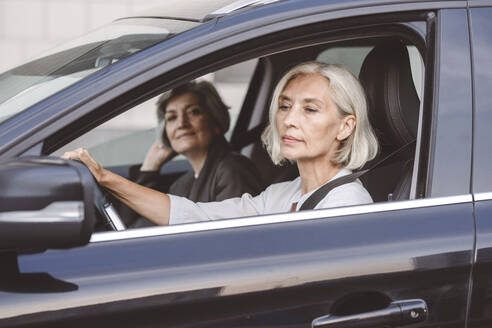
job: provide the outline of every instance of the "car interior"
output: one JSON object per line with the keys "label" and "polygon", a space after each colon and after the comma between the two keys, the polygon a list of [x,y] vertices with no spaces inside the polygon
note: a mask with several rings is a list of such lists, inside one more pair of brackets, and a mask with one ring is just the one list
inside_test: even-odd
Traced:
{"label": "car interior", "polygon": [[[252,159],[261,174],[266,185],[278,182],[291,180],[299,174],[293,163],[275,167],[261,143],[260,136],[268,121],[268,111],[271,95],[277,82],[286,71],[299,63],[312,60],[343,64],[349,68],[360,80],[367,93],[369,117],[380,144],[380,151],[376,159],[367,164],[365,168],[372,168],[361,179],[375,202],[413,199],[423,197],[416,192],[417,176],[417,165],[419,158],[419,131],[421,124],[422,103],[423,47],[412,39],[391,35],[387,36],[355,37],[351,36],[322,42],[313,42],[266,53],[262,56],[249,58],[248,65],[242,71],[244,83],[240,86],[242,93],[240,99],[231,130],[229,140],[235,150]],[[138,115],[147,115],[157,124],[155,113],[155,99],[161,94],[155,92],[154,98],[146,101],[148,109],[141,109],[137,106],[113,118],[108,115],[106,124],[85,131],[77,130],[80,137],[70,136],[73,141],[60,148],[57,144],[70,126],[47,139],[43,152],[59,155],[80,145],[88,148],[102,165],[130,179],[141,162],[146,150],[155,139],[155,130],[151,128],[134,129],[106,139],[97,134],[98,129],[116,120],[123,121],[133,120],[128,113],[140,111]],[[190,168],[185,159],[178,157],[161,169],[162,182],[169,184]],[[96,154],[117,157],[131,152],[128,148],[138,148],[140,152],[133,160],[113,161],[106,162]],[[206,75],[192,77],[209,79],[214,83],[220,69],[208,71]],[[243,60],[219,68],[234,68]],[[218,90],[223,95],[228,92],[227,88]],[[87,121],[92,120],[88,115]]]}
{"label": "car interior", "polygon": [[[375,201],[399,200],[410,199],[414,157],[419,115],[420,102],[412,76],[409,54],[406,45],[397,39],[382,40],[373,46],[367,45],[361,49],[371,49],[362,62],[360,68],[359,78],[367,93],[369,116],[373,127],[376,131],[381,146],[380,155],[365,167],[372,166],[408,144],[407,150],[397,154],[376,169],[372,170],[363,177],[363,182]],[[259,139],[261,132],[266,124],[268,111],[264,111],[262,120],[254,127],[248,131],[249,135],[231,140],[232,144],[239,150],[249,143],[253,143],[248,155],[258,166],[269,184],[294,179],[298,174],[295,165],[274,166]],[[289,68],[288,64],[282,69],[283,64],[287,62],[292,66],[302,61],[292,62],[292,53],[273,56],[262,61],[276,64],[280,76]],[[321,60],[320,55],[327,46],[317,46],[311,50],[313,55],[319,54],[310,60]],[[345,45],[344,49],[355,49],[360,52],[357,46],[353,45]],[[306,52],[303,48],[298,58],[306,58]],[[329,57],[326,61],[331,62]]]}

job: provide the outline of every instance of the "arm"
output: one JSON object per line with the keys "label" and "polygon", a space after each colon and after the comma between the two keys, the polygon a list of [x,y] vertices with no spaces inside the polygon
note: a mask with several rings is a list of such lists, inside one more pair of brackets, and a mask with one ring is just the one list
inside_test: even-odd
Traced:
{"label": "arm", "polygon": [[271,185],[258,195],[254,197],[247,193],[244,194],[240,197],[232,198],[215,202],[199,202],[195,203],[183,197],[169,195],[171,200],[170,215],[170,224],[178,224],[221,219],[279,213],[285,212],[289,210],[295,195],[299,192],[301,182],[297,179],[293,181],[280,183]]}
{"label": "arm", "polygon": [[94,176],[97,182],[102,186],[107,189],[118,199],[138,213],[159,225],[168,225],[170,212],[170,199],[168,195],[139,185],[124,178],[100,166],[90,154],[87,150],[80,148],[77,150],[65,153],[62,157],[66,159],[75,160],[79,160],[87,166]]}
{"label": "arm", "polygon": [[176,224],[191,223],[214,220],[257,215],[264,213],[264,198],[263,194],[254,197],[246,193],[240,197],[232,198],[216,202],[200,202],[194,203],[186,198],[173,195],[169,195],[171,200],[170,215],[170,224]]}

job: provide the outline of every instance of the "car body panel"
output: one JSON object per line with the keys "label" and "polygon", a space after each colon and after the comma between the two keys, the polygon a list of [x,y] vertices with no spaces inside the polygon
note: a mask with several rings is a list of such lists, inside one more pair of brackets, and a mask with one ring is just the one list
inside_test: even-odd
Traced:
{"label": "car body panel", "polygon": [[492,223],[490,219],[492,212],[492,197],[488,194],[475,194],[475,207],[474,211],[476,223],[477,236],[475,258],[475,265],[473,275],[473,285],[470,312],[469,327],[477,328],[480,327],[489,327],[492,323],[492,314],[491,310],[492,300],[492,289],[491,285],[492,281],[491,277],[492,269]]}
{"label": "car body panel", "polygon": [[[166,3],[166,6],[157,6],[151,9],[139,13],[137,17],[161,17],[181,19],[186,19],[198,21],[206,21],[213,18],[227,16],[253,7],[271,5],[272,3],[286,1],[280,0],[212,0],[205,3],[199,0],[192,0],[178,5],[172,2]],[[354,8],[363,8],[367,11],[374,6],[408,4],[409,2],[405,0],[382,0],[356,1],[332,0],[328,2],[324,1],[317,1],[324,6],[329,5],[332,10],[342,10]],[[411,3],[421,2],[428,6],[431,5],[435,7],[442,8],[457,6],[462,7],[466,1],[458,0],[437,1],[419,0],[415,0]],[[296,1],[288,1],[298,8],[300,8],[304,0],[298,0]]]}
{"label": "car body panel", "polygon": [[477,7],[487,7],[492,6],[492,1],[490,0],[468,0],[468,5],[470,8]]}
{"label": "car body panel", "polygon": [[474,81],[474,101],[475,105],[474,118],[474,156],[473,179],[473,191],[476,193],[486,193],[492,191],[492,170],[489,168],[492,163],[492,156],[490,138],[490,125],[492,122],[492,111],[490,110],[492,103],[492,98],[490,92],[492,85],[492,72],[481,67],[487,67],[490,63],[490,58],[491,52],[490,48],[492,25],[489,20],[489,16],[492,12],[492,8],[471,9],[470,12],[471,25],[473,33]]}
{"label": "car body panel", "polygon": [[[439,77],[435,82],[439,87],[434,89],[436,93],[435,122],[436,126],[431,130],[435,132],[434,138],[435,148],[430,150],[435,154],[431,166],[433,166],[429,192],[434,197],[457,194],[469,193],[471,166],[471,151],[472,137],[471,133],[472,119],[472,95],[471,66],[467,15],[465,10],[455,10],[451,9],[441,11],[438,17],[438,27],[441,31],[439,35],[438,62]],[[447,128],[440,128],[439,124],[445,124]]]}
{"label": "car body panel", "polygon": [[[75,290],[57,290],[55,284],[52,291],[15,293],[15,289],[9,292],[0,292],[0,307],[4,321],[0,323],[9,326],[35,321],[47,323],[55,319],[61,323],[77,322],[80,326],[121,321],[122,326],[193,324],[213,320],[217,323],[252,322],[261,326],[282,326],[287,318],[295,314],[298,327],[308,327],[315,317],[330,313],[336,301],[353,296],[375,302],[385,299],[398,300],[421,298],[428,302],[430,321],[425,325],[450,326],[464,323],[466,298],[473,246],[472,203],[466,202],[454,205],[423,207],[397,211],[389,211],[244,227],[119,240],[94,242],[87,247],[19,256],[19,269],[23,274],[46,273],[58,280],[76,286]],[[179,308],[185,308],[194,315],[186,315]],[[210,312],[204,314],[200,307],[209,308]],[[462,309],[453,312],[449,308]]]}
{"label": "car body panel", "polygon": [[492,181],[491,168],[492,164],[490,130],[492,119],[491,111],[492,99],[490,92],[492,84],[492,72],[490,68],[491,44],[492,40],[491,36],[492,26],[490,19],[492,12],[492,2],[477,1],[472,4],[481,5],[488,4],[489,8],[471,8],[470,17],[472,37],[472,51],[474,63],[474,149],[473,182],[472,186],[475,202],[475,215],[477,236],[476,245],[476,263],[473,276],[473,289],[470,313],[470,322],[469,327],[490,327],[492,323],[492,314],[491,309],[492,291],[491,287],[492,283],[492,223],[491,219],[492,213]]}

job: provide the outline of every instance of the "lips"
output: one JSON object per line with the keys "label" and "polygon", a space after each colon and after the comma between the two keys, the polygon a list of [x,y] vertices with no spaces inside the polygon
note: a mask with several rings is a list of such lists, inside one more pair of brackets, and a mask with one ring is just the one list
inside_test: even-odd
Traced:
{"label": "lips", "polygon": [[182,133],[177,136],[176,135],[176,139],[180,139],[181,138],[195,135],[195,132],[189,131],[191,132],[188,132]]}
{"label": "lips", "polygon": [[302,142],[302,140],[296,138],[288,135],[286,135],[282,137],[282,141],[285,143],[293,143]]}

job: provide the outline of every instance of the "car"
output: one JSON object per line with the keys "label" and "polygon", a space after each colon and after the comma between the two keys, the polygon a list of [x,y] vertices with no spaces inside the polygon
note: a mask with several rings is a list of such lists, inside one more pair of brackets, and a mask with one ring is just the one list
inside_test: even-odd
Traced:
{"label": "car", "polygon": [[[123,327],[391,327],[488,327],[492,326],[492,196],[491,97],[492,1],[344,0],[213,0],[185,2],[173,9],[164,6],[135,17],[123,18],[0,75],[0,327],[114,326]],[[98,186],[84,164],[59,158],[64,151],[85,145],[103,166],[128,178],[155,137],[155,100],[160,94],[184,82],[200,78],[213,80],[232,108],[233,126],[228,136],[234,149],[251,158],[269,183],[289,178],[288,169],[272,165],[259,141],[268,116],[268,106],[276,82],[291,66],[310,60],[344,64],[360,79],[367,93],[370,118],[382,147],[378,160],[387,158],[361,178],[375,201],[371,204],[127,230],[113,200]],[[179,157],[160,173],[171,180],[190,168]]]}

